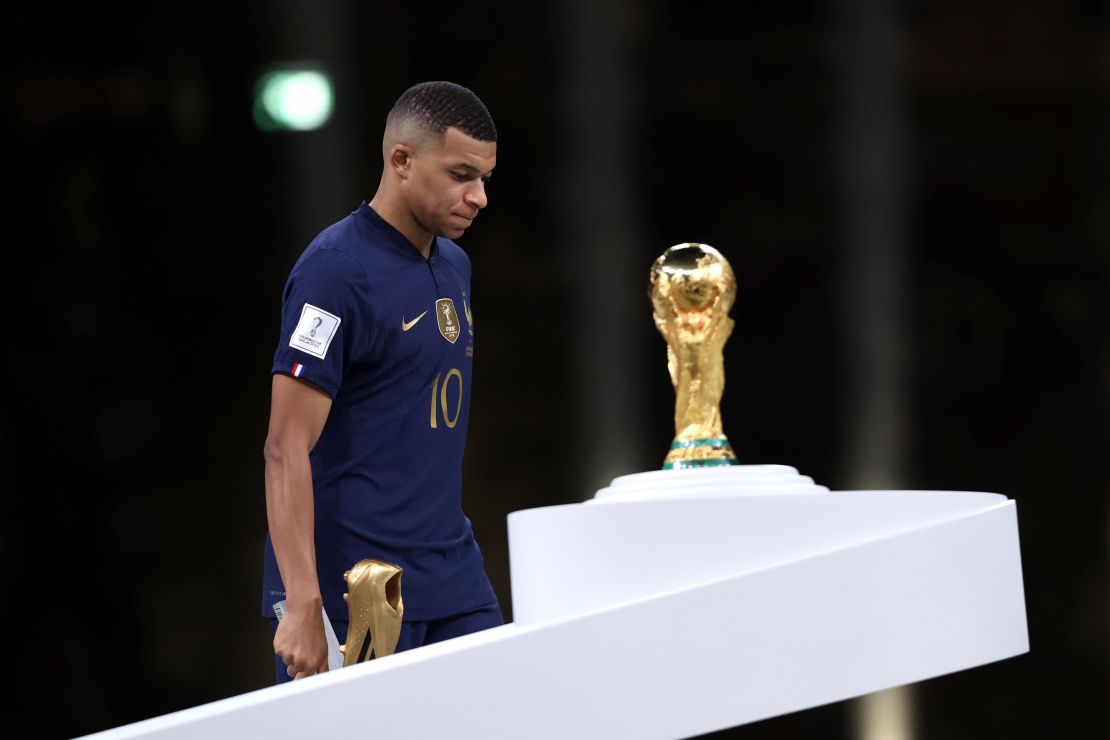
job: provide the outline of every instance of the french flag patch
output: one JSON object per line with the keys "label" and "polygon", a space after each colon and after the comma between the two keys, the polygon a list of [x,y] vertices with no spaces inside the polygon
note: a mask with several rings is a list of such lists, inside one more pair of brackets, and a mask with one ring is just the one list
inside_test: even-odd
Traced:
{"label": "french flag patch", "polygon": [[303,375],[304,366],[298,363],[294,363],[292,370],[292,376],[298,378]]}

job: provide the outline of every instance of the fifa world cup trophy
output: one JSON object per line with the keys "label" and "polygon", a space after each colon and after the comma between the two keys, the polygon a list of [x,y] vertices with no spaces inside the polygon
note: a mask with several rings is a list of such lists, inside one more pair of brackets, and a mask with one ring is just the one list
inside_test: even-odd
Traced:
{"label": "fifa world cup trophy", "polygon": [[714,248],[703,244],[685,243],[668,248],[653,264],[650,276],[650,289],[655,324],[667,343],[668,366],[676,395],[675,425],[676,435],[663,466],[664,470],[739,464],[723,431],[719,406],[724,387],[723,347],[735,323],[727,316],[735,300],[736,280],[728,261]]}

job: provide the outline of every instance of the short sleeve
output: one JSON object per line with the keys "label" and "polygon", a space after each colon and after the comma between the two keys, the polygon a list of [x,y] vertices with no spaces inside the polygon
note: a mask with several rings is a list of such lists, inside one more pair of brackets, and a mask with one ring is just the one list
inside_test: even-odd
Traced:
{"label": "short sleeve", "polygon": [[334,398],[350,365],[367,347],[371,322],[370,296],[365,273],[361,265],[351,257],[334,249],[317,249],[300,260],[294,268],[286,285],[283,298],[280,336],[271,373],[281,373],[307,380],[318,386]]}

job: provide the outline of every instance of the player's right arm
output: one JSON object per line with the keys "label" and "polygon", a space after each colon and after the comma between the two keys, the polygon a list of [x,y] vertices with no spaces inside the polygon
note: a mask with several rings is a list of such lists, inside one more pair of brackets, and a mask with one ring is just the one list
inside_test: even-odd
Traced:
{"label": "player's right arm", "polygon": [[264,450],[267,517],[271,541],[286,592],[286,612],[275,633],[274,650],[286,663],[289,675],[295,679],[327,671],[327,647],[322,617],[322,599],[317,575],[314,536],[314,499],[309,454],[317,443],[331,408],[332,400],[329,394],[309,383],[278,373],[273,375],[270,421]]}

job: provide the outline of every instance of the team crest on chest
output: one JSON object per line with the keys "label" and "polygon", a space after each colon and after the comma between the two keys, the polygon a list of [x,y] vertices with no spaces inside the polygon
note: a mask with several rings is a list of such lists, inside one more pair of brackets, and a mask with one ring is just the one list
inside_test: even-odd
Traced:
{"label": "team crest on chest", "polygon": [[439,330],[443,337],[453,344],[457,339],[460,333],[460,328],[458,316],[453,301],[448,298],[441,298],[436,301],[436,308]]}

